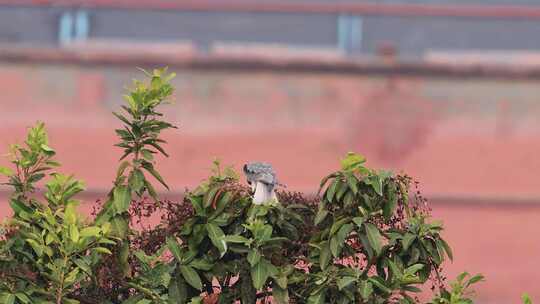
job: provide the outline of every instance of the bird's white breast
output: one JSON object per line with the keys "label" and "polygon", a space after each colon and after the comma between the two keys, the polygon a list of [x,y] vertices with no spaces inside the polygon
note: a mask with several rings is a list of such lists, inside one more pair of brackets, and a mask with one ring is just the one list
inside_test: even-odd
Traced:
{"label": "bird's white breast", "polygon": [[262,204],[271,200],[277,200],[276,194],[275,193],[273,187],[268,185],[261,182],[256,182],[255,185],[255,191],[253,201],[254,204]]}

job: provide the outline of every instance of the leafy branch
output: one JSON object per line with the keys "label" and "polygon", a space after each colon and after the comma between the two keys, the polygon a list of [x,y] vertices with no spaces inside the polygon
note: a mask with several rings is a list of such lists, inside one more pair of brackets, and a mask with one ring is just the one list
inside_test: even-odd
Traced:
{"label": "leafy branch", "polygon": [[35,201],[29,198],[29,194],[35,191],[35,184],[44,178],[49,170],[61,165],[53,159],[56,153],[53,149],[48,146],[48,138],[44,124],[39,121],[36,125],[29,129],[24,145],[14,144],[10,146],[8,155],[10,162],[14,165],[15,170],[5,167],[0,167],[0,174],[9,177],[9,181],[3,184],[14,187],[14,191],[10,198],[10,204],[16,216],[22,211],[31,212],[30,206],[35,205]]}
{"label": "leafy branch", "polygon": [[122,148],[123,152],[112,190],[108,193],[108,198],[102,209],[96,218],[96,224],[101,225],[110,221],[113,235],[123,240],[119,245],[118,256],[120,265],[125,275],[129,277],[131,270],[128,262],[129,252],[129,245],[128,238],[130,234],[129,221],[129,210],[131,202],[135,196],[140,198],[146,193],[157,201],[157,193],[153,185],[147,178],[147,173],[152,176],[167,189],[170,189],[154,166],[154,156],[158,154],[169,157],[162,146],[166,141],[160,138],[161,132],[167,129],[176,128],[172,124],[161,119],[163,115],[157,108],[168,101],[174,90],[169,81],[176,75],[172,73],[168,74],[166,69],[156,69],[151,74],[143,70],[150,80],[144,83],[135,79],[130,92],[124,96],[126,104],[121,106],[123,112],[112,112],[123,124],[122,128],[115,130],[120,140],[115,146]]}

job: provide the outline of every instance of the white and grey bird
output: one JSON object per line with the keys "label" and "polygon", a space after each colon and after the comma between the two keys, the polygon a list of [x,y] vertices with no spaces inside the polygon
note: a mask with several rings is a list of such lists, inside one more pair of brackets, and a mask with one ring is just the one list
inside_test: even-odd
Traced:
{"label": "white and grey bird", "polygon": [[275,172],[270,164],[261,162],[252,162],[244,165],[243,170],[246,177],[248,183],[251,187],[254,193],[253,202],[255,204],[261,204],[273,200],[277,201],[277,197],[274,190],[278,183]]}

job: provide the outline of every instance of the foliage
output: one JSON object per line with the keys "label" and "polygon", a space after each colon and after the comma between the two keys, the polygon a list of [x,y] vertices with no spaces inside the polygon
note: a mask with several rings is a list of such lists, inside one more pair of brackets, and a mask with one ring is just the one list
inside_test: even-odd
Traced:
{"label": "foliage", "polygon": [[[167,299],[176,303],[186,303],[190,300],[196,302],[202,291],[208,296],[214,296],[219,303],[229,303],[240,299],[245,303],[254,303],[257,298],[269,297],[268,287],[272,288],[274,297],[286,304],[287,290],[287,278],[297,270],[292,266],[297,259],[287,251],[297,250],[293,242],[302,239],[297,227],[303,226],[303,218],[295,211],[306,207],[301,205],[283,206],[274,202],[264,205],[252,205],[248,189],[238,183],[235,173],[227,168],[222,175],[219,163],[215,163],[214,175],[193,191],[186,194],[186,199],[193,206],[194,214],[177,231],[166,240],[166,246],[173,258],[168,264],[159,262],[145,273],[159,273],[155,279],[137,281],[133,286],[138,290],[137,297],[151,299],[158,303]],[[136,256],[147,266],[152,258],[139,251]],[[167,279],[161,283],[169,282],[168,289],[165,284],[154,285],[159,281],[157,277]]]}
{"label": "foliage", "polygon": [[[175,126],[163,120],[159,107],[169,99],[173,91],[169,81],[175,76],[163,70],[153,70],[147,82],[135,81],[122,106],[123,113],[113,113],[124,125],[116,131],[123,152],[112,188],[94,214],[95,220],[90,224],[76,212],[78,201],[73,197],[84,189],[82,182],[52,170],[59,165],[54,159],[55,153],[49,146],[44,124],[39,123],[30,130],[24,145],[11,145],[10,156],[14,169],[0,167],[0,173],[8,177],[8,183],[14,190],[9,201],[15,215],[2,226],[3,236],[0,240],[0,303],[122,303],[126,304],[221,303],[316,303],[419,303],[415,295],[430,279],[436,292],[430,304],[452,304],[473,303],[469,286],[484,279],[481,275],[471,277],[465,272],[447,287],[441,274],[443,261],[454,258],[450,247],[442,237],[443,225],[431,219],[426,202],[416,189],[417,185],[409,176],[367,168],[365,157],[351,152],[341,161],[341,169],[323,178],[317,196],[307,197],[300,193],[277,189],[277,199],[258,205],[252,204],[252,191],[239,181],[238,174],[230,167],[222,168],[221,163],[215,159],[212,175],[193,190],[187,190],[181,202],[160,201],[149,176],[169,188],[156,169],[156,155],[167,156],[160,133]],[[161,215],[161,223],[151,227],[135,227],[154,215]],[[35,194],[36,182],[47,179],[43,198]],[[528,296],[523,295],[523,303],[532,303]]]}
{"label": "foliage", "polygon": [[13,187],[14,191],[10,198],[10,204],[17,216],[19,211],[38,203],[27,196],[35,190],[35,184],[46,176],[46,173],[60,164],[53,159],[55,155],[55,151],[48,146],[48,137],[43,123],[39,122],[34,127],[30,129],[26,139],[24,145],[14,144],[10,146],[10,152],[8,155],[12,164],[15,166],[15,173],[12,169],[5,167],[0,167],[0,174],[7,176],[10,180],[5,184]]}
{"label": "foliage", "polygon": [[98,225],[109,222],[112,228],[112,234],[121,240],[114,250],[120,270],[123,276],[128,277],[132,275],[132,268],[129,262],[129,252],[130,248],[129,239],[133,233],[129,226],[129,212],[131,201],[136,197],[141,197],[146,193],[157,200],[156,190],[147,178],[147,174],[151,175],[161,184],[168,189],[167,185],[159,173],[154,167],[154,154],[168,155],[161,145],[166,142],[160,138],[160,133],[164,130],[175,127],[171,124],[160,119],[164,115],[157,111],[157,107],[166,102],[174,90],[169,82],[175,75],[166,73],[166,69],[161,70],[154,70],[152,74],[145,72],[151,80],[147,83],[134,80],[131,92],[123,97],[128,105],[122,105],[123,113],[112,112],[123,124],[123,128],[115,130],[121,141],[115,145],[123,149],[122,161],[119,166],[113,188],[109,193],[103,208],[97,216],[95,221]]}
{"label": "foliage", "polygon": [[523,304],[532,304],[532,301],[527,293],[524,293],[522,296],[522,300]]}
{"label": "foliage", "polygon": [[79,303],[72,296],[74,291],[88,283],[92,276],[92,269],[101,255],[111,253],[102,245],[115,243],[107,237],[110,224],[100,227],[84,223],[75,209],[79,202],[72,197],[84,189],[83,184],[72,177],[57,173],[50,173],[44,197],[48,204],[43,204],[35,198],[29,198],[29,193],[35,189],[34,183],[46,176],[52,165],[58,165],[52,158],[54,151],[48,145],[44,125],[40,123],[30,130],[25,147],[16,145],[12,146],[12,162],[15,166],[15,171],[3,169],[9,178],[9,183],[15,190],[10,200],[15,215],[3,228],[10,232],[0,243],[0,294],[3,303]]}
{"label": "foliage", "polygon": [[300,298],[307,298],[309,303],[384,303],[391,302],[410,303],[415,302],[412,293],[421,291],[417,286],[424,283],[432,276],[438,278],[439,267],[446,256],[453,257],[450,248],[440,236],[442,226],[438,223],[429,221],[427,211],[421,203],[409,201],[409,193],[410,179],[403,176],[396,176],[389,172],[373,170],[365,167],[365,158],[355,154],[349,154],[342,162],[342,169],[325,177],[320,185],[323,193],[314,222],[320,230],[312,236],[310,244],[313,248],[307,262],[310,266],[308,278],[301,290]]}
{"label": "foliage", "polygon": [[451,290],[449,291],[442,289],[439,295],[435,296],[431,302],[431,304],[467,304],[474,303],[472,299],[468,297],[473,293],[469,289],[471,285],[481,281],[485,278],[479,274],[471,277],[467,272],[463,272],[458,276],[456,280],[450,283]]}

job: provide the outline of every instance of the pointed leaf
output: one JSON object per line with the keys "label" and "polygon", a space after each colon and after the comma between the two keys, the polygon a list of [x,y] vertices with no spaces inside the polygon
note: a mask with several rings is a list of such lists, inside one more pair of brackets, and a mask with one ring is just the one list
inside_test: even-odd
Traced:
{"label": "pointed leaf", "polygon": [[202,290],[202,283],[199,274],[190,266],[184,265],[180,265],[179,268],[182,274],[182,275],[188,284],[189,284],[193,287],[198,290]]}
{"label": "pointed leaf", "polygon": [[411,233],[406,233],[403,237],[402,242],[403,250],[407,251],[412,243],[416,240],[416,235],[415,235]]}
{"label": "pointed leaf", "polygon": [[269,270],[267,267],[267,262],[263,259],[261,259],[256,265],[251,267],[251,276],[253,285],[255,289],[260,290],[261,290],[270,275]]}
{"label": "pointed leaf", "polygon": [[328,265],[330,261],[331,257],[331,252],[329,243],[327,241],[322,243],[321,242],[321,247],[319,259],[320,266],[324,271]]}
{"label": "pointed leaf", "polygon": [[356,278],[348,276],[347,276],[340,278],[337,282],[338,289],[341,290],[356,281]]}
{"label": "pointed leaf", "polygon": [[209,223],[206,225],[206,229],[208,233],[208,235],[212,243],[219,251],[222,257],[227,251],[227,246],[226,242],[224,238],[224,234],[220,227],[216,225],[213,223]]}
{"label": "pointed leaf", "polygon": [[12,175],[13,175],[13,171],[9,168],[5,167],[1,167],[0,165],[0,174],[1,174],[8,177]]}
{"label": "pointed leaf", "polygon": [[381,235],[378,228],[374,225],[370,223],[365,223],[364,226],[365,226],[368,240],[371,246],[378,256],[381,252],[382,248],[381,241]]}
{"label": "pointed leaf", "polygon": [[257,249],[252,249],[248,252],[247,259],[248,261],[251,266],[254,266],[260,262],[261,256]]}
{"label": "pointed leaf", "polygon": [[121,185],[114,187],[113,194],[113,205],[115,212],[115,214],[121,214],[128,211],[129,209],[130,204],[131,200],[131,195],[130,190],[128,187]]}

